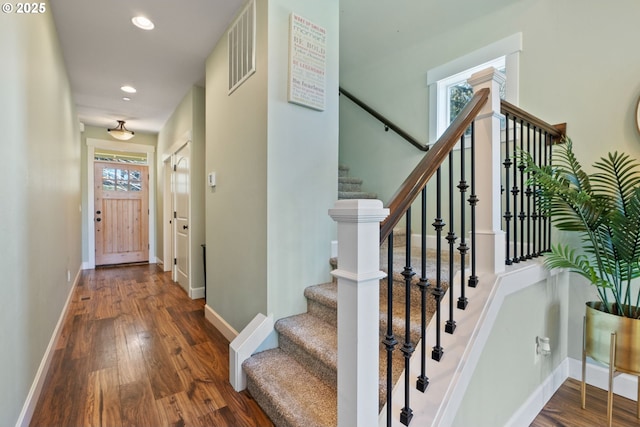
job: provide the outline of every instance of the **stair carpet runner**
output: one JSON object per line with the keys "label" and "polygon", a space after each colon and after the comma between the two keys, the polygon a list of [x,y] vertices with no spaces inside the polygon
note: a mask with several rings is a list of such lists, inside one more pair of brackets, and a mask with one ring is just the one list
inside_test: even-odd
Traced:
{"label": "stair carpet runner", "polygon": [[338,199],[377,199],[377,194],[366,192],[362,190],[362,179],[349,176],[349,167],[343,165],[339,165],[338,188]]}
{"label": "stair carpet runner", "polygon": [[[278,427],[332,427],[337,425],[337,283],[333,282],[312,286],[305,289],[304,294],[307,299],[308,312],[281,319],[275,323],[275,328],[279,334],[279,348],[260,352],[245,361],[243,367],[246,373],[249,392]],[[396,338],[400,343],[394,353],[394,380],[399,379],[404,367],[404,359],[400,347],[404,338],[405,318],[405,282],[401,274],[404,255],[399,254],[394,262],[393,303],[393,328]],[[420,292],[418,286],[411,286],[411,341],[417,346],[420,330]],[[380,337],[385,337],[387,326],[387,278],[380,281]],[[386,401],[386,351],[380,343],[379,396],[380,410]],[[429,293],[427,311],[429,316],[434,312],[435,302]],[[381,269],[386,270],[386,248],[381,248]],[[398,236],[395,246],[402,245],[402,237]],[[413,279],[415,284],[420,274],[416,274]]]}

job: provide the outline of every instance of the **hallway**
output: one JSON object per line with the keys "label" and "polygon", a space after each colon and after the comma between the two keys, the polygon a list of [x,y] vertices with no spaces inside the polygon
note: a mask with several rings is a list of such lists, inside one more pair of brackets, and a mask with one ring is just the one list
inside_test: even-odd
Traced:
{"label": "hallway", "polygon": [[200,426],[269,427],[274,426],[247,392],[235,393],[228,381],[228,341],[206,321],[203,314],[204,300],[191,300],[179,286],[171,281],[170,273],[164,273],[155,265],[140,265],[115,268],[104,268],[84,271],[74,293],[43,389],[30,426]]}

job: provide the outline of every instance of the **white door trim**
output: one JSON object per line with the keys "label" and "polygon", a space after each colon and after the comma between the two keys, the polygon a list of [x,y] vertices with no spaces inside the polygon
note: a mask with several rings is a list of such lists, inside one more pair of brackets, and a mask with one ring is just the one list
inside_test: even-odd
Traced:
{"label": "white door trim", "polygon": [[156,188],[155,167],[155,147],[149,145],[119,142],[115,141],[87,138],[87,206],[88,206],[86,215],[87,223],[88,258],[84,268],[91,269],[95,268],[95,232],[94,213],[95,209],[94,190],[95,181],[94,183],[93,165],[95,157],[95,149],[100,148],[104,149],[130,153],[146,153],[149,176],[149,190],[148,194],[149,198],[149,263],[156,263],[155,244],[156,237],[155,230],[156,215],[155,212]]}

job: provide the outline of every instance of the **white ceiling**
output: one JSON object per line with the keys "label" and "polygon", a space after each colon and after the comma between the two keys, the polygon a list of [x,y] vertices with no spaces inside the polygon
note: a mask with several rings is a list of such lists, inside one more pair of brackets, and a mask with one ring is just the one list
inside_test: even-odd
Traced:
{"label": "white ceiling", "polygon": [[[127,129],[144,132],[158,132],[193,84],[204,86],[205,61],[243,4],[245,0],[110,0],[106,1],[84,0],[57,0],[50,3],[80,121],[85,124],[107,128],[116,126],[116,120],[125,120]],[[144,15],[155,23],[155,30],[145,31],[133,26],[130,19],[137,15]],[[137,89],[137,94],[127,95],[119,89],[124,85],[131,85]],[[132,101],[122,101],[123,96],[129,96]]]}

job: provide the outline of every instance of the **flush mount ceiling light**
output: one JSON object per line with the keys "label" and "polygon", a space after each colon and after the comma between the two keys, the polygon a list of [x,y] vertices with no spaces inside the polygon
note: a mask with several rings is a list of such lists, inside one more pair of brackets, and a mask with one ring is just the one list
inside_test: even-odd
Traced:
{"label": "flush mount ceiling light", "polygon": [[153,22],[147,18],[143,16],[137,16],[133,18],[132,19],[132,23],[137,27],[144,30],[150,30],[154,29],[155,26]]}
{"label": "flush mount ceiling light", "polygon": [[118,126],[115,128],[107,129],[107,130],[111,136],[117,139],[125,141],[130,139],[134,137],[134,132],[126,129],[124,125],[126,121],[118,120]]}
{"label": "flush mount ceiling light", "polygon": [[127,85],[125,85],[120,88],[123,92],[130,93],[136,93],[137,91],[134,87]]}

